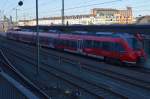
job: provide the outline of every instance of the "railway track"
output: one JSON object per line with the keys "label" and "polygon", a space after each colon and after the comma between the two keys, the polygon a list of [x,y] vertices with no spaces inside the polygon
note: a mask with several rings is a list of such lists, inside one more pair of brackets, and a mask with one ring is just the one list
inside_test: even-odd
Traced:
{"label": "railway track", "polygon": [[[140,77],[140,80],[144,81],[146,79],[147,80],[146,76],[147,78],[147,74],[148,76],[150,74],[150,70],[145,68],[135,68],[131,67],[131,68],[126,67],[116,66],[111,65],[107,66],[104,64],[106,67],[102,67],[98,69],[108,70],[114,72],[123,71],[118,74],[125,74],[126,72],[127,74],[124,76],[132,77],[133,80],[134,78],[139,79],[136,77]],[[55,57],[59,56],[63,56],[61,57],[64,58],[70,59],[70,55],[67,55],[68,53],[65,53],[66,55],[64,55],[60,52],[58,52],[51,50],[52,51],[44,50],[40,50],[43,52],[49,54],[47,55],[57,56]],[[75,56],[74,58],[73,56],[73,60],[78,61],[80,61],[80,59],[78,59],[79,56]],[[29,46],[25,47],[24,46],[23,44],[23,49],[26,48],[28,50],[32,47],[33,48],[35,47]],[[141,76],[137,76],[137,75],[136,71],[137,72],[140,72],[142,74],[142,78]],[[93,64],[98,63],[99,65],[99,61],[95,61],[97,62],[93,62],[92,67],[93,65]],[[81,63],[86,63],[87,60],[86,60]],[[133,73],[131,72],[135,72],[134,74],[135,74],[134,76]],[[130,73],[127,73],[129,70]],[[22,46],[20,45],[19,45],[20,47]],[[143,76],[144,73],[145,76]],[[34,54],[34,49],[33,52]],[[84,59],[81,59],[81,61],[82,60]],[[26,44],[24,45],[26,46]],[[27,47],[31,47],[29,48]],[[96,66],[95,68],[97,68]]]}
{"label": "railway track", "polygon": [[[88,57],[81,55],[68,52],[61,51],[57,50],[57,51],[56,50],[51,48],[43,47],[43,51],[42,49],[41,51],[49,55],[56,56],[56,57],[61,56],[62,56],[62,58],[69,60],[70,60],[69,55],[73,55],[74,56],[72,60],[70,61],[74,60],[75,61],[80,61],[80,59],[75,58],[78,57],[85,58],[86,61],[86,59],[90,61],[94,61],[96,63],[108,64],[110,68],[113,67],[117,69],[117,68],[121,68],[125,70],[131,70],[137,72],[146,74],[150,75],[150,69],[142,66],[122,66],[121,64],[121,66],[118,64],[109,63],[105,63],[103,60],[95,58]],[[65,56],[61,53],[65,53],[66,55]],[[85,61],[82,63],[87,63]],[[55,54],[52,52],[56,52]],[[56,54],[57,53],[59,54]]]}
{"label": "railway track", "polygon": [[114,79],[127,83],[132,85],[135,86],[146,89],[149,91],[150,89],[150,83],[140,81],[136,79],[133,79],[127,76],[121,75],[117,73],[111,72],[113,71],[102,70],[98,68],[93,68],[90,66],[86,65],[82,65],[82,68],[89,71],[93,72],[100,75],[103,74],[101,75],[105,75]]}
{"label": "railway track", "polygon": [[[102,70],[98,68],[93,68],[93,67],[86,64],[86,65],[81,64],[82,66],[80,67],[86,70],[91,71],[95,73],[98,73],[100,75],[104,75],[109,77],[120,81],[125,82],[134,86],[135,86],[146,89],[148,92],[150,89],[149,83],[147,83],[137,80],[133,78],[133,79],[129,77],[127,77],[123,75],[118,74],[110,71],[104,70]],[[73,63],[71,61],[68,62]],[[65,59],[64,61],[66,61]]]}
{"label": "railway track", "polygon": [[[140,80],[129,76],[125,76],[120,74],[116,72],[113,72],[109,70],[100,68],[101,67],[96,68],[98,67],[90,68],[94,66],[91,65],[90,67],[89,64],[81,63],[79,64],[82,65],[81,67],[86,70],[100,74],[102,74],[113,78],[116,79],[120,80],[124,82],[130,83],[132,85],[145,88],[145,89],[149,90],[149,82],[145,82],[145,80]],[[74,60],[67,59],[69,58],[67,57],[62,56],[64,55],[60,54],[59,55],[64,57],[61,57],[62,59],[62,61],[67,61],[74,64],[74,63],[78,63],[76,61],[77,61],[77,60],[73,58]],[[41,50],[43,51],[41,52],[45,52],[43,53],[50,56],[59,57],[57,56],[58,54],[54,55],[54,53],[48,53],[50,52],[43,50],[45,51]],[[137,71],[141,73],[145,73],[146,72],[141,72],[137,70],[134,71]],[[29,50],[29,48],[26,48],[27,49]],[[20,51],[15,52],[17,53]],[[25,49],[25,47],[23,48]],[[74,62],[72,61],[74,61],[76,62]]]}
{"label": "railway track", "polygon": [[[8,73],[8,74],[12,76],[16,79],[17,79],[19,83],[16,82],[16,84],[17,84],[20,86],[16,86],[21,89],[22,89],[21,91],[28,97],[26,98],[33,99],[52,99],[48,96],[35,85],[25,77],[18,71],[14,67],[10,62],[5,55],[1,49],[0,52],[1,57],[0,61],[3,66],[0,67],[4,70],[3,71],[1,74],[5,76],[8,79],[14,82],[12,83],[15,83],[15,81],[14,81],[4,73],[4,71]],[[18,84],[20,83],[23,85],[20,85]],[[26,91],[29,90],[31,91]],[[26,89],[27,88],[29,89]]]}
{"label": "railway track", "polygon": [[136,67],[134,68],[127,68],[129,69],[143,73],[148,74],[150,75],[150,68],[141,67],[137,68]]}
{"label": "railway track", "polygon": [[[84,63],[81,62],[79,65],[81,65],[81,68],[84,69],[85,69],[92,72],[108,76],[112,78],[117,79],[121,81],[126,82],[135,86],[136,86],[147,89],[148,90],[150,90],[150,82],[147,82],[143,80],[138,79],[125,75],[109,70],[100,68],[100,67],[93,66],[88,64]],[[130,68],[127,69],[129,69],[137,71],[143,73],[149,74],[150,72],[147,68],[141,68],[141,69],[140,71],[138,67],[138,69],[136,68],[133,69],[131,66]],[[78,60],[73,60],[69,58],[61,57],[65,59],[63,60],[73,64],[75,63],[78,63]],[[49,55],[48,52],[47,53],[46,51],[47,55]],[[72,62],[75,61],[74,63]],[[77,65],[78,65],[78,64],[75,64]]]}
{"label": "railway track", "polygon": [[[74,61],[74,63],[79,63],[80,61],[80,64],[87,65],[87,66],[90,65],[94,68],[100,69],[104,71],[104,70],[110,72],[112,72],[120,75],[124,75],[124,76],[129,78],[138,80],[146,83],[149,82],[150,82],[150,79],[149,81],[146,77],[150,76],[149,72],[150,72],[149,70],[142,68],[143,69],[137,68],[139,69],[135,68],[131,67],[132,68],[123,67],[119,66],[107,65],[105,63],[101,62],[102,65],[105,65],[105,67],[100,66],[94,66],[94,64],[98,64],[99,65],[99,61],[94,62],[90,63],[86,61],[89,61],[85,59],[85,61],[83,58],[79,58],[79,56],[74,56],[67,53],[66,52],[64,56],[64,53],[55,51],[54,50],[48,51],[50,50],[41,49],[41,52],[44,53],[46,53],[44,54],[48,56],[52,57],[50,56],[59,57],[59,55],[62,59],[66,59],[68,62],[68,60],[72,62]],[[31,50],[29,49],[34,47],[29,46],[31,47],[29,48],[27,47],[29,47],[28,44],[25,48],[25,46],[19,46],[23,48],[21,49]],[[32,50],[33,52],[34,54],[34,50]],[[70,58],[71,55],[71,60]],[[90,62],[90,59],[89,60]]]}
{"label": "railway track", "polygon": [[[114,98],[122,98],[120,99],[125,98],[125,99],[129,98],[120,93],[115,91],[114,89],[114,91],[109,87],[107,86],[102,84],[102,85],[95,84],[88,81],[89,80],[82,79],[79,77],[66,72],[57,68],[54,67],[56,66],[52,66],[43,62],[40,64],[42,64],[41,68],[39,68],[58,77],[58,75],[60,79],[61,77],[61,79],[66,81],[76,86],[78,86],[78,88],[82,89],[100,98],[106,98],[106,99],[108,98],[109,99],[113,97]],[[28,56],[24,56],[20,54],[18,56],[18,52],[16,55],[16,52],[9,53],[11,52],[9,51],[10,52],[6,52],[16,57],[19,59],[20,59],[29,63],[36,66],[36,63],[33,61],[36,61],[32,59],[34,58]]]}
{"label": "railway track", "polygon": [[[99,70],[95,68],[95,70],[93,70],[94,68],[89,67],[87,68],[87,65],[86,66],[82,66],[82,68],[86,69],[87,70],[93,71],[97,73],[101,73],[101,74],[114,78],[115,79],[121,80],[128,83],[130,82],[130,84],[138,86],[138,87],[142,87],[145,88],[149,90],[149,87],[146,84],[143,84],[143,82],[138,82],[138,83],[134,84],[134,82],[135,80],[132,80],[132,79],[127,78],[127,77],[125,78],[125,77],[122,77],[117,75],[117,78],[116,75],[112,73],[110,74],[110,72],[109,72],[109,75],[108,72],[106,73],[106,71],[105,72],[100,71]],[[15,53],[18,53],[19,51],[16,52]],[[23,54],[22,56],[24,56]],[[13,53],[12,53],[13,54]],[[20,57],[21,58],[21,57]],[[28,57],[29,58],[29,57]],[[46,65],[46,64],[45,64]],[[89,69],[90,68],[90,69]],[[97,70],[97,71],[96,71]],[[114,75],[115,75],[115,76]],[[137,81],[136,81],[137,82]],[[132,82],[132,83],[131,83]],[[137,85],[136,84],[137,84]],[[143,84],[143,85],[142,85]],[[146,85],[146,86],[145,85]]]}

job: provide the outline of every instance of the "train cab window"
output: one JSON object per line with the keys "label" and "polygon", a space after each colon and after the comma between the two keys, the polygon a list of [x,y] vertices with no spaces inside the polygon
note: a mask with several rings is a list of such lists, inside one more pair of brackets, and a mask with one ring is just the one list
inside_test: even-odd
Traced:
{"label": "train cab window", "polygon": [[142,42],[138,40],[135,38],[128,38],[127,40],[130,46],[131,47],[135,50],[139,50],[143,48]]}

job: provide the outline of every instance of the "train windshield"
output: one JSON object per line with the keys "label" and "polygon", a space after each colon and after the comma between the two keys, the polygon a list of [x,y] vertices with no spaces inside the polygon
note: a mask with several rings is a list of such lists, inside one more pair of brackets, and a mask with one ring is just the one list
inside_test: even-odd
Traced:
{"label": "train windshield", "polygon": [[143,48],[142,44],[143,43],[135,38],[128,38],[127,40],[129,44],[133,49],[134,50],[139,50]]}

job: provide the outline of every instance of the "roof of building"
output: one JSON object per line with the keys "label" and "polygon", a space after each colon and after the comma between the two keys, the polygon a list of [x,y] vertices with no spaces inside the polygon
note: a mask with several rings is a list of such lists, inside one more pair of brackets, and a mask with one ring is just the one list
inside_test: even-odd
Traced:
{"label": "roof of building", "polygon": [[95,8],[91,10],[98,10],[101,11],[99,10],[104,11],[119,11],[117,9],[107,8]]}
{"label": "roof of building", "polygon": [[19,22],[29,22],[31,20],[19,20]]}
{"label": "roof of building", "polygon": [[[92,16],[89,14],[88,14],[83,14],[85,15],[77,15],[65,16],[65,19],[80,18],[85,17],[83,18],[88,17]],[[61,19],[60,15],[59,17],[51,17],[43,18],[39,18],[39,20],[55,20],[59,19],[57,20]],[[33,20],[35,20],[34,18]]]}

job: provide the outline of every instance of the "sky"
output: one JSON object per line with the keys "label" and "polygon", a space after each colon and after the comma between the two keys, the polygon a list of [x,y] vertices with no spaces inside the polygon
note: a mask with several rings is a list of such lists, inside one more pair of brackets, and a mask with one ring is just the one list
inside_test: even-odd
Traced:
{"label": "sky", "polygon": [[[65,15],[76,15],[85,14],[89,14],[91,9],[94,8],[111,8],[122,9],[126,9],[126,6],[130,6],[133,7],[133,12],[135,17],[141,15],[150,15],[150,0],[64,0],[65,2]],[[14,19],[15,17],[15,9],[18,9],[18,18],[21,19],[31,19],[35,18],[35,1],[37,0],[23,0],[24,4],[21,7],[17,5],[20,0],[0,0],[0,16],[4,15],[5,14],[7,16],[13,16]],[[61,14],[61,4],[62,0],[39,0],[39,17],[45,17],[60,16]]]}

